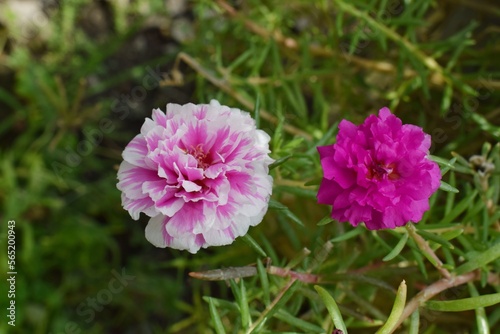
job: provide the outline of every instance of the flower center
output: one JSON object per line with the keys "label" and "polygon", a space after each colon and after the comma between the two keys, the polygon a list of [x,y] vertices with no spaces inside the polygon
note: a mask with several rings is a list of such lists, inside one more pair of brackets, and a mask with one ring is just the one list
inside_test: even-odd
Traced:
{"label": "flower center", "polygon": [[198,167],[201,168],[205,169],[209,167],[210,165],[207,154],[204,152],[203,148],[203,144],[199,144],[195,147],[192,146],[190,151],[186,152],[191,155],[196,159],[198,163]]}
{"label": "flower center", "polygon": [[379,163],[375,163],[368,167],[367,178],[370,179],[380,180],[386,178],[390,180],[394,180],[399,179],[399,175],[395,170],[395,164],[393,163],[387,165]]}

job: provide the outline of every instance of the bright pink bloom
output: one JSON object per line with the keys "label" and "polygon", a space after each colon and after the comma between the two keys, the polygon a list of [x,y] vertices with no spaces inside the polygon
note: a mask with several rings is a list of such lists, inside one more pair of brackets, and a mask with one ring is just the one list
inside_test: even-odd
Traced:
{"label": "bright pink bloom", "polygon": [[344,119],[340,122],[337,142],[333,145],[318,147],[324,176],[317,195],[319,203],[333,205],[331,217],[342,222],[349,221],[354,227],[363,221],[368,229],[373,230],[403,226],[409,221],[417,223],[421,220],[423,213],[429,209],[428,199],[440,186],[441,173],[436,163],[428,159],[429,150],[431,142],[429,135],[424,133],[422,128],[408,124],[402,125],[401,120],[392,114],[388,108],[384,108],[379,111],[379,116],[371,115],[359,127]]}
{"label": "bright pink bloom", "polygon": [[118,172],[118,189],[122,191],[122,205],[129,212],[133,219],[138,220],[141,211],[151,218],[146,228],[146,238],[156,247],[170,247],[195,253],[202,247],[226,245],[232,243],[236,237],[245,235],[249,227],[259,224],[267,210],[272,187],[272,178],[268,174],[268,165],[274,161],[268,156],[268,145],[270,138],[264,131],[256,129],[255,122],[247,113],[221,105],[213,99],[210,104],[200,105],[188,104],[184,105],[168,104],[166,114],[158,109],[153,110],[152,119],[146,118],[140,133],[128,144],[123,153],[123,159]]}

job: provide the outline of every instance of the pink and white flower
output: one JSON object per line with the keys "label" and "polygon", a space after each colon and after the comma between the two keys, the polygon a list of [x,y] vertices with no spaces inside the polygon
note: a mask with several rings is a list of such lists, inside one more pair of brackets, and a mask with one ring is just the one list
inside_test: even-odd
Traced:
{"label": "pink and white flower", "polygon": [[122,191],[122,205],[136,221],[141,212],[151,217],[146,228],[146,238],[157,247],[170,247],[195,253],[201,248],[231,244],[236,237],[245,235],[249,227],[259,224],[267,210],[273,181],[269,173],[269,164],[273,162],[269,155],[269,137],[264,131],[256,129],[255,123],[248,113],[221,105],[213,99],[210,104],[192,105],[167,104],[166,114],[159,109],[153,110],[152,119],[146,118],[140,132],[127,146],[122,154],[124,161],[120,164],[117,188]]}

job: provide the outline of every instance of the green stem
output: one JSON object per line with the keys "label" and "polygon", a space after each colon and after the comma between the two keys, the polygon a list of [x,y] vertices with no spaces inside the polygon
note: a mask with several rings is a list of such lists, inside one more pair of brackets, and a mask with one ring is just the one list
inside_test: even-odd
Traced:
{"label": "green stem", "polygon": [[443,263],[442,262],[431,248],[425,239],[422,238],[417,232],[415,227],[413,223],[409,223],[405,226],[410,236],[415,242],[420,250],[421,250],[423,254],[436,268],[445,278],[449,278],[452,276],[447,269],[443,267]]}
{"label": "green stem", "polygon": [[414,312],[418,309],[419,306],[436,295],[447,289],[458,286],[465,283],[469,282],[478,278],[479,276],[477,272],[469,272],[469,273],[459,276],[448,279],[444,278],[430,285],[424,289],[409,301],[403,311],[401,316],[396,324],[396,328],[407,318]]}
{"label": "green stem", "polygon": [[401,45],[405,48],[419,60],[429,69],[438,74],[438,81],[445,81],[447,82],[451,81],[446,74],[444,70],[433,58],[428,56],[418,48],[418,47],[396,32],[388,27],[380,23],[365,12],[359,10],[355,7],[341,0],[335,0],[335,3],[344,11],[366,22],[370,26],[378,31],[382,32],[388,38]]}

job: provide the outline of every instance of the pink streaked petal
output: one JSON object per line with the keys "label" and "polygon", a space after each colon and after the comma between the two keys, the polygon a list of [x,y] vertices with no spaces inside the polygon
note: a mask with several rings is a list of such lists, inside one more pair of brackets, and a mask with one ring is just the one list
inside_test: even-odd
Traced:
{"label": "pink streaked petal", "polygon": [[218,226],[220,229],[224,229],[231,225],[234,218],[239,212],[236,204],[231,202],[229,202],[224,205],[218,206],[216,208],[216,218],[219,223]]}
{"label": "pink streaked petal", "polygon": [[203,220],[197,220],[194,226],[193,233],[198,234],[202,234],[204,235],[207,231],[220,229],[221,226],[220,222],[216,220],[217,216],[217,204],[209,202],[207,203],[203,203]]}
{"label": "pink streaked petal", "polygon": [[[228,171],[225,175],[227,179],[228,187],[230,183],[231,190],[245,195],[249,195],[253,193],[255,188],[254,187],[255,183],[251,175],[242,172],[232,171]],[[227,190],[227,188],[224,189]]]}
{"label": "pink streaked petal", "polygon": [[159,109],[157,108],[158,109],[154,109],[152,114],[152,118],[155,123],[165,128],[166,128],[166,123],[167,119],[165,113]]}
{"label": "pink streaked petal", "polygon": [[145,234],[147,240],[157,247],[163,248],[168,247],[181,250],[186,250],[194,254],[205,244],[205,240],[202,235],[188,234],[176,239],[167,233],[166,226],[169,222],[170,218],[159,215],[158,216],[151,218],[146,228]]}
{"label": "pink streaked petal", "polygon": [[165,194],[163,197],[155,201],[155,206],[157,211],[161,212],[165,216],[171,217],[175,215],[183,208],[186,203],[184,199],[173,196],[169,194]]}
{"label": "pink streaked petal", "polygon": [[159,126],[154,126],[144,137],[149,151],[153,151],[157,148],[158,148],[159,143],[163,141],[165,137],[165,133],[164,135],[165,130],[163,127]]}
{"label": "pink streaked petal", "polygon": [[[142,135],[131,141],[124,153],[125,160],[120,167],[118,175],[118,187],[122,192],[124,206],[136,220],[142,211],[152,217],[146,229],[146,238],[156,246],[187,250],[194,254],[201,248],[231,243],[238,236],[245,234],[250,226],[255,226],[261,222],[266,211],[272,190],[272,179],[269,175],[269,164],[275,161],[268,156],[270,137],[265,132],[256,129],[254,120],[247,113],[221,105],[216,101],[211,101],[210,105],[184,105],[168,104],[165,114],[159,109],[154,110],[151,119],[146,119],[141,130]],[[227,171],[237,175],[231,179],[226,176]]]}
{"label": "pink streaked petal", "polygon": [[205,146],[210,147],[208,143],[212,136],[208,134],[207,130],[207,126],[202,122],[194,122],[187,124],[187,131],[185,136],[179,139],[187,151],[191,150],[196,148],[201,145],[205,150]]}
{"label": "pink streaked petal", "polygon": [[151,199],[155,202],[157,202],[167,197],[167,198],[174,197],[179,190],[179,186],[174,186],[168,185],[163,179],[158,181],[148,181],[144,182],[142,189],[144,193],[147,193]]}
{"label": "pink streaked petal", "polygon": [[184,235],[194,233],[194,229],[204,224],[206,218],[204,214],[204,203],[200,202],[189,202],[184,204],[182,210],[178,211],[175,215],[171,217],[166,227],[168,233],[174,237],[180,237]]}
{"label": "pink streaked petal", "polygon": [[143,198],[147,196],[142,190],[142,186],[143,182],[148,181],[155,181],[159,180],[157,173],[153,170],[135,166],[131,164],[124,160],[119,167],[118,176],[119,181],[116,187],[127,195],[126,196],[132,199]]}
{"label": "pink streaked petal", "polygon": [[130,215],[134,220],[138,220],[141,212],[149,216],[154,216],[158,214],[158,212],[155,207],[154,202],[148,197],[143,198],[139,199],[131,199],[127,197],[122,193],[121,197],[122,201],[122,205],[124,209],[128,211]]}
{"label": "pink streaked petal", "polygon": [[[229,145],[224,146],[220,152],[225,158],[227,163],[230,163],[235,160],[242,156],[242,154],[249,153],[253,153],[251,150],[243,149],[246,145],[249,147],[252,142],[252,138],[243,138],[243,133],[239,133],[231,136],[229,141]],[[245,157],[246,160],[251,157]]]}
{"label": "pink streaked petal", "polygon": [[188,179],[194,181],[203,180],[205,175],[203,169],[198,167],[194,167],[186,166],[183,171],[186,175]]}
{"label": "pink streaked petal", "polygon": [[208,167],[205,171],[204,174],[207,178],[214,179],[218,177],[219,175],[227,170],[227,166],[225,164],[221,163],[218,163]]}
{"label": "pink streaked petal", "polygon": [[159,166],[158,169],[158,176],[165,179],[166,180],[168,184],[175,184],[179,181],[177,181],[179,175],[175,173],[172,169],[161,166]]}
{"label": "pink streaked petal", "polygon": [[145,168],[150,168],[145,161],[148,153],[148,149],[144,138],[140,133],[128,144],[122,154],[123,159],[133,165]]}
{"label": "pink streaked petal", "polygon": [[197,107],[193,113],[194,117],[198,118],[196,119],[198,120],[202,120],[206,118],[208,110],[207,106],[203,105],[201,106],[197,106]]}

